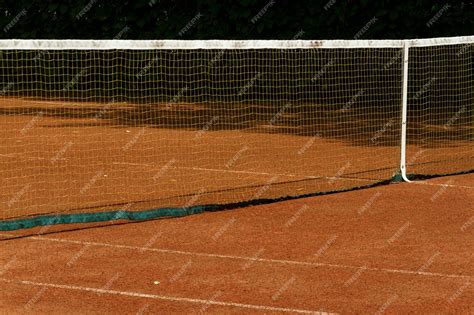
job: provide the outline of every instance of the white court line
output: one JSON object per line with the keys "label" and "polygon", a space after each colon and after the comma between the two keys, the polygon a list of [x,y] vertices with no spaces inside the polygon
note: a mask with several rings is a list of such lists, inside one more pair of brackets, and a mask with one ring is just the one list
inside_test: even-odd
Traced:
{"label": "white court line", "polygon": [[[13,153],[9,154],[0,154],[0,157],[12,158],[16,158],[23,157],[24,154],[18,153]],[[37,157],[27,157],[23,159],[36,161],[39,160],[48,160],[47,158]]]}
{"label": "white court line", "polygon": [[336,314],[326,312],[289,308],[260,305],[248,304],[229,302],[180,297],[152,294],[126,291],[121,291],[98,288],[61,284],[47,283],[36,282],[25,280],[15,280],[0,278],[0,280],[9,283],[17,283],[25,285],[71,290],[91,292],[101,294],[119,295],[123,296],[143,298],[168,301],[192,303],[198,304],[209,305],[244,308],[249,309],[276,312],[284,312],[304,314],[321,314],[319,315]]}
{"label": "white court line", "polygon": [[[366,179],[352,178],[331,177],[319,176],[305,175],[285,174],[271,173],[263,172],[247,171],[243,171],[224,169],[217,169],[196,167],[176,166],[171,166],[168,168],[177,169],[185,169],[201,171],[209,171],[214,172],[229,173],[244,174],[273,176],[290,177],[297,177],[313,179],[338,180],[368,181],[373,183],[373,180]],[[122,165],[126,165],[143,166],[150,167],[157,166],[152,164],[144,163],[138,163],[118,162],[113,162],[112,164]]]}
{"label": "white court line", "polygon": [[[374,180],[361,178],[339,177],[320,176],[308,175],[283,174],[279,173],[258,172],[252,171],[243,171],[224,169],[217,169],[196,167],[176,166],[170,166],[167,168],[176,169],[185,169],[199,171],[217,172],[224,173],[244,174],[255,175],[275,176],[288,177],[293,177],[305,179],[310,179],[333,180],[338,180],[357,181],[374,182]],[[156,165],[145,163],[118,162],[117,162],[113,162],[110,164],[119,165],[141,166],[150,167],[156,167]],[[20,154],[13,154],[9,155],[0,155],[6,157],[17,157],[22,155]],[[27,158],[30,160],[46,160],[43,158],[33,157],[35,158]]]}
{"label": "white court line", "polygon": [[[207,171],[227,173],[249,174],[256,175],[280,176],[291,177],[319,178],[318,177],[306,175],[283,174],[269,173],[265,172],[243,171],[224,169],[220,169],[204,168],[196,167],[176,166],[171,166],[168,168],[177,169],[186,169],[202,171]],[[123,165],[127,165],[142,166],[150,167],[157,166],[152,164],[144,163],[138,163],[118,162],[113,162],[113,164]]]}
{"label": "white court line", "polygon": [[[74,102],[68,101],[70,102],[56,101],[46,101],[34,100],[27,98],[18,98],[21,100],[29,103],[38,104],[42,104],[61,105],[73,105],[75,106],[84,104],[84,102]],[[92,103],[93,104],[98,107],[102,104]],[[89,103],[85,102],[86,105],[89,105],[87,104]]]}
{"label": "white court line", "polygon": [[[26,157],[25,160],[32,161],[37,161],[42,160],[40,161],[48,160],[50,159],[38,157]],[[17,158],[23,156],[20,154],[13,154],[9,155],[0,155],[0,157]]]}
{"label": "white court line", "polygon": [[445,187],[461,188],[474,189],[474,186],[473,186],[455,185],[438,183],[434,183],[419,181],[412,181],[411,183],[415,184],[432,186]]}
{"label": "white court line", "polygon": [[[344,269],[359,270],[363,266],[357,266],[338,264],[322,263],[299,261],[275,259],[269,259],[252,257],[216,254],[193,252],[174,250],[124,245],[84,241],[71,240],[54,238],[40,237],[30,237],[29,239],[44,241],[68,243],[83,245],[108,247],[134,250],[155,252],[184,255],[226,259],[239,260],[243,260],[255,262],[274,264],[295,265],[316,267],[339,268]],[[462,275],[438,273],[419,271],[415,271],[399,269],[377,268],[372,267],[368,268],[364,267],[366,271],[411,275],[428,276],[446,278],[454,278],[469,279],[472,277]],[[12,236],[9,234],[1,234],[6,235]]]}
{"label": "white court line", "polygon": [[270,173],[266,172],[244,171],[234,170],[214,169],[210,168],[192,167],[180,166],[176,166],[172,168],[181,169],[186,169],[202,171],[209,171],[213,172],[230,173],[244,174],[261,175],[276,176],[289,177],[296,177],[313,178],[317,178],[319,177],[308,175],[302,175],[286,174]]}

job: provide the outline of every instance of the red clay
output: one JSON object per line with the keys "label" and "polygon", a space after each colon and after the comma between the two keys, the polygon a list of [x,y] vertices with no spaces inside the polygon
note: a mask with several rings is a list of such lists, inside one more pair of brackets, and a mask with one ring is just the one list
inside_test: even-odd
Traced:
{"label": "red clay", "polygon": [[[136,314],[209,312],[214,313],[305,313],[312,311],[343,313],[437,313],[474,314],[473,270],[472,251],[474,247],[474,178],[473,174],[433,179],[420,184],[402,184],[180,218],[125,224],[121,222],[46,227],[1,234],[0,277],[0,310],[5,313],[51,313]],[[32,213],[96,211],[102,209],[132,209],[234,201],[331,190],[362,185],[390,178],[398,168],[399,150],[397,145],[358,145],[332,135],[321,137],[300,136],[289,131],[279,132],[275,126],[265,126],[268,130],[205,130],[206,120],[194,125],[165,128],[129,123],[118,125],[97,117],[104,105],[89,103],[78,104],[1,98],[0,105],[7,112],[0,116],[0,173],[2,218],[21,217]],[[456,147],[408,147],[409,172],[452,172],[472,167],[472,160],[455,158],[468,156],[473,149],[471,143],[461,143]],[[368,125],[365,136],[373,135],[380,127]],[[128,104],[113,104],[115,111],[127,110]],[[450,162],[424,163],[449,158]]]}
{"label": "red clay", "polygon": [[[366,141],[378,133],[380,126],[373,125],[352,130],[346,137],[337,136],[338,126],[322,136],[303,135],[287,126],[262,126],[253,129],[249,128],[211,130],[206,120],[191,124],[186,120],[177,125],[163,127],[151,111],[148,116],[158,121],[149,125],[145,117],[118,120],[106,117],[116,115],[139,106],[125,103],[103,104],[8,98],[0,98],[0,108],[4,111],[0,120],[0,161],[0,204],[2,208],[2,218],[14,218],[32,214],[127,209],[135,210],[191,204],[224,203],[260,198],[274,198],[289,194],[295,195],[348,188],[390,179],[399,167],[399,140],[386,141],[389,145],[359,144],[363,137]],[[474,156],[473,147],[469,142],[458,142],[457,146],[429,148],[408,147],[408,172],[451,172],[472,168],[472,159],[454,160],[459,157]],[[178,119],[184,110],[179,108],[167,114]],[[326,125],[320,123],[313,126],[315,135]],[[426,161],[439,161],[443,162],[425,164]],[[413,168],[412,163],[423,163]]]}
{"label": "red clay", "polygon": [[[432,313],[471,314],[474,310],[474,301],[472,249],[474,245],[472,210],[474,206],[474,175],[446,177],[453,186],[400,184],[352,192],[180,218],[95,228],[3,241],[0,262],[2,267],[0,309],[9,313],[64,313],[70,309],[77,313],[175,313],[207,311],[213,313],[277,313],[277,308],[290,313],[303,310],[343,313]],[[229,303],[224,305],[205,304],[207,300],[218,301],[209,303]],[[436,184],[440,179],[425,182]],[[458,183],[465,187],[455,187]]]}

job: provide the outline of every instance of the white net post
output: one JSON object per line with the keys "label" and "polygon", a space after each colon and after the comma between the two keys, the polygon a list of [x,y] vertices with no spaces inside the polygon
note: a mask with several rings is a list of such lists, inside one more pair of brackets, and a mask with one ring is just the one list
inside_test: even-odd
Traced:
{"label": "white net post", "polygon": [[408,81],[409,59],[409,41],[405,41],[403,47],[403,64],[402,69],[403,73],[402,78],[402,118],[401,123],[400,162],[400,170],[402,178],[405,182],[410,182],[407,176],[406,159],[407,135],[407,123],[408,101]]}

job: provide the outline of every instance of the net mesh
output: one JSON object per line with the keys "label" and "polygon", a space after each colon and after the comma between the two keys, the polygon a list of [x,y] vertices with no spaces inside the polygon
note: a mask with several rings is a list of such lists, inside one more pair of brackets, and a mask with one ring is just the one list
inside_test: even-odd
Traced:
{"label": "net mesh", "polygon": [[[93,213],[119,209],[137,213],[151,209],[162,209],[155,217],[175,209],[189,209],[198,205],[224,205],[255,200],[273,200],[366,187],[392,179],[399,169],[400,151],[403,48],[272,49],[201,49],[149,50],[121,49],[99,50],[0,50],[0,190],[1,219],[9,221],[46,215]],[[471,46],[411,47],[408,122],[408,169],[410,173],[429,174],[455,172],[472,168],[473,88],[473,51]],[[81,222],[102,219],[89,216]],[[35,221],[26,227],[49,223]]]}
{"label": "net mesh", "polygon": [[430,47],[415,47],[410,49],[408,106],[407,167],[409,173],[428,176],[455,173],[474,169],[474,163],[474,50],[472,44],[461,44],[457,45]]}

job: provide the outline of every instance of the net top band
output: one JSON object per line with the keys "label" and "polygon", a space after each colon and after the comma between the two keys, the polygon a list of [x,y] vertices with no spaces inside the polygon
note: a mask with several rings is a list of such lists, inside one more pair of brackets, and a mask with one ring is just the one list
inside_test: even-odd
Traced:
{"label": "net top band", "polygon": [[463,36],[459,37],[454,37],[419,39],[397,40],[73,40],[69,39],[65,40],[45,40],[39,39],[29,40],[14,39],[0,40],[0,50],[112,50],[116,49],[131,50],[181,50],[202,49],[206,50],[215,49],[230,49],[234,50],[251,49],[315,49],[320,48],[324,49],[337,48],[347,49],[356,48],[399,48],[407,46],[412,47],[442,46],[447,45],[474,44],[474,36]]}

